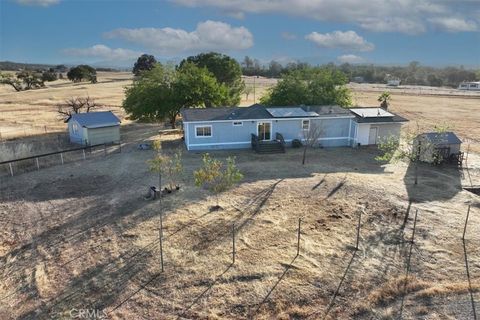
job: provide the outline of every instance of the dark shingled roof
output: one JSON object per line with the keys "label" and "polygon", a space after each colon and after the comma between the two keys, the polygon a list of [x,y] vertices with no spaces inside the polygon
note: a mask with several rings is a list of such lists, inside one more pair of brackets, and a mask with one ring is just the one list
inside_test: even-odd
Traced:
{"label": "dark shingled roof", "polygon": [[452,132],[444,132],[440,133],[436,132],[431,132],[427,133],[424,133],[419,135],[417,138],[419,137],[428,139],[430,142],[436,145],[451,144],[460,144],[462,143],[460,139]]}
{"label": "dark shingled roof", "polygon": [[[182,117],[184,122],[203,121],[239,120],[262,119],[276,118],[270,114],[265,106],[259,104],[255,104],[248,107],[226,107],[212,108],[190,109],[185,109],[181,111]],[[315,111],[320,117],[326,117],[347,116],[351,115],[350,110],[342,108],[338,106],[295,106],[302,109],[307,112]],[[268,108],[292,108],[292,106],[268,106]]]}
{"label": "dark shingled roof", "polygon": [[71,117],[67,122],[73,119],[79,123],[83,127],[91,128],[102,127],[115,126],[120,124],[120,119],[114,115],[111,111],[106,111],[104,112],[93,112],[74,114]]}

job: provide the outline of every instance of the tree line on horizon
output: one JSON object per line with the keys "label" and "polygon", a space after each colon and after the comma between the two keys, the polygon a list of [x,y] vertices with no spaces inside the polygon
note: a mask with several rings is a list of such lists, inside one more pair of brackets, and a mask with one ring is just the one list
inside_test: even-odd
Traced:
{"label": "tree line on horizon", "polygon": [[[480,81],[480,70],[469,69],[462,66],[458,67],[454,66],[439,67],[423,66],[417,61],[413,61],[405,66],[386,66],[371,64],[354,64],[344,63],[339,65],[332,63],[324,64],[319,66],[342,71],[350,82],[380,83],[384,83],[391,78],[396,78],[401,80],[401,84],[410,85],[419,85],[440,87],[445,86],[457,88],[460,83],[464,81]],[[281,78],[283,75],[293,71],[302,69],[313,66],[305,62],[295,61],[282,64],[272,59],[268,64],[263,64],[257,59],[247,56],[241,61],[242,70],[242,74],[246,76],[259,76],[271,78]]]}

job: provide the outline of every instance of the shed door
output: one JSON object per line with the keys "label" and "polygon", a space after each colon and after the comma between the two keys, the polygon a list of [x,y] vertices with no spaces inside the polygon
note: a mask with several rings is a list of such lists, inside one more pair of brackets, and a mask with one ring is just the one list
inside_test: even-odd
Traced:
{"label": "shed door", "polygon": [[378,128],[376,127],[370,127],[369,136],[368,144],[371,145],[372,145],[376,144],[377,140],[377,134]]}

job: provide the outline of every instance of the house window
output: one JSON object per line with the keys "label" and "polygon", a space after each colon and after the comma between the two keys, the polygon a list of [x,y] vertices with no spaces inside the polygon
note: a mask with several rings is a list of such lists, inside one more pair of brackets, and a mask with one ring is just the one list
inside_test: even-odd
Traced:
{"label": "house window", "polygon": [[233,126],[243,126],[243,122],[233,122]]}
{"label": "house window", "polygon": [[74,135],[75,133],[75,136],[78,132],[78,125],[77,123],[73,123],[72,126],[72,130]]}
{"label": "house window", "polygon": [[305,130],[309,130],[310,126],[310,120],[302,120],[302,129]]}
{"label": "house window", "polygon": [[212,127],[210,126],[197,126],[196,129],[196,137],[211,137],[212,135]]}

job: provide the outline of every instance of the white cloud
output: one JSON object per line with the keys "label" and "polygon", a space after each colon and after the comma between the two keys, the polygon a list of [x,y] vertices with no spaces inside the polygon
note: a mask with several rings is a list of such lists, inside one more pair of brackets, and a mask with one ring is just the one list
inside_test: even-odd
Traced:
{"label": "white cloud", "polygon": [[124,60],[129,59],[136,58],[142,54],[141,52],[120,48],[113,49],[107,46],[101,44],[97,44],[87,48],[72,48],[64,49],[63,52],[68,55],[72,56],[101,58],[107,60]]}
{"label": "white cloud", "polygon": [[119,38],[129,42],[142,45],[161,54],[175,54],[183,52],[190,52],[206,50],[216,50],[223,51],[248,49],[253,46],[253,36],[247,28],[243,27],[233,27],[226,23],[208,20],[204,22],[200,22],[194,31],[189,32],[183,29],[163,28],[144,28],[130,29],[124,28],[118,29],[105,33],[106,38]]}
{"label": "white cloud", "polygon": [[429,20],[432,24],[440,30],[448,32],[470,32],[478,30],[478,26],[475,22],[470,20],[468,21],[461,18],[447,17],[437,18],[433,18]]}
{"label": "white cloud", "polygon": [[370,51],[374,49],[374,45],[368,42],[362,37],[358,35],[355,31],[335,31],[331,33],[322,34],[317,32],[313,32],[305,36],[305,39],[309,40],[316,44],[318,47],[331,48],[335,48],[344,50],[363,51]]}
{"label": "white cloud", "polygon": [[[377,32],[396,32],[410,34],[418,34],[426,32],[431,27],[435,27],[435,20],[429,20],[447,16],[455,16],[466,21],[478,19],[476,15],[478,8],[478,0],[370,0],[366,1],[358,0],[228,0],[169,0],[180,5],[191,7],[210,7],[218,9],[222,12],[240,12],[262,14],[276,13],[331,22],[350,23],[360,26],[366,30]],[[456,29],[461,30],[470,30],[471,23]],[[448,24],[459,24],[450,22]],[[455,27],[445,29],[455,29]]]}
{"label": "white cloud", "polygon": [[52,5],[58,4],[61,1],[59,0],[16,0],[17,3],[22,5],[41,6],[46,7]]}
{"label": "white cloud", "polygon": [[342,55],[338,57],[337,56],[337,61],[341,63],[345,63],[356,64],[365,62],[365,59],[359,56],[351,54],[345,54],[347,55]]}

